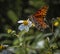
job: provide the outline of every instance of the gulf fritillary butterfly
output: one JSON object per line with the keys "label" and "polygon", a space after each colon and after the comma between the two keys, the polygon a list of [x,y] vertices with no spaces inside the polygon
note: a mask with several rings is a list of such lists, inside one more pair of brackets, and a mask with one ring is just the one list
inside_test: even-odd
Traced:
{"label": "gulf fritillary butterfly", "polygon": [[30,16],[29,15],[29,19],[35,24],[35,26],[38,30],[45,29],[48,27],[47,23],[45,22],[45,18],[48,8],[48,6],[43,6],[43,7],[39,9],[36,13]]}

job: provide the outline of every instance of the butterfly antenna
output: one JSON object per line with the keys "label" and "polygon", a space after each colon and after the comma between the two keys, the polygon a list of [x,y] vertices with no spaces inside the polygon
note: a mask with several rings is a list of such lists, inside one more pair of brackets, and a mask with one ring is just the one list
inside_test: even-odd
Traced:
{"label": "butterfly antenna", "polygon": [[53,24],[52,22],[52,33],[54,29]]}
{"label": "butterfly antenna", "polygon": [[52,32],[54,32],[53,21],[54,23],[54,18],[52,18]]}

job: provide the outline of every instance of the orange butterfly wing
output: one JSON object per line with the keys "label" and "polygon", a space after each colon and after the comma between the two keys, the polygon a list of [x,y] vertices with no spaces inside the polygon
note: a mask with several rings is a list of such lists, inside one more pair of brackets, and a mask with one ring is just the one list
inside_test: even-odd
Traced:
{"label": "orange butterfly wing", "polygon": [[33,16],[38,17],[45,17],[48,9],[48,6],[43,6],[42,8],[38,10],[34,15],[33,13]]}
{"label": "orange butterfly wing", "polygon": [[35,23],[36,28],[39,30],[42,28],[43,29],[47,28],[48,27],[44,19],[46,15],[48,8],[48,6],[45,6],[43,7],[36,12],[35,14],[31,15],[31,19],[33,23]]}

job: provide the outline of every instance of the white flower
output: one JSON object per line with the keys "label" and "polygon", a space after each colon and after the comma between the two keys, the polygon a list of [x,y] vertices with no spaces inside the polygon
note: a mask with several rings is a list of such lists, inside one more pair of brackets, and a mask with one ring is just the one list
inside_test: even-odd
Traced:
{"label": "white flower", "polygon": [[22,31],[22,30],[26,30],[26,32],[28,32],[30,27],[32,26],[32,22],[28,19],[29,20],[21,20],[17,22],[20,23],[21,23],[18,28],[18,29]]}
{"label": "white flower", "polygon": [[38,42],[36,48],[44,48],[44,40],[42,40]]}

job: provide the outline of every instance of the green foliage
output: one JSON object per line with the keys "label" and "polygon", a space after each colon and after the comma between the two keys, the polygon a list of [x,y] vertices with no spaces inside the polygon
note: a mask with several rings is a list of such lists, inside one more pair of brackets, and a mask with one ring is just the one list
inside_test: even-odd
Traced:
{"label": "green foliage", "polygon": [[46,3],[42,1],[44,0],[36,0],[38,1],[34,0],[33,1],[31,0],[29,1],[30,5],[34,5],[33,6],[38,8],[39,7],[40,7]]}
{"label": "green foliage", "polygon": [[11,10],[10,9],[7,13],[8,16],[10,20],[14,23],[16,23],[18,19],[18,18],[15,13]]}
{"label": "green foliage", "polygon": [[[39,54],[44,54],[45,53],[45,54],[53,54],[58,51],[57,50],[59,50],[59,48],[58,47],[60,47],[60,42],[56,39],[59,38],[60,35],[59,32],[60,32],[60,27],[58,27],[55,29],[54,35],[52,35],[52,33],[46,33],[45,34],[43,32],[39,32],[39,31],[34,32],[34,34],[32,34],[32,35],[28,34],[32,30],[30,29],[30,31],[26,33],[25,31],[20,31],[20,32],[18,32],[18,34],[16,34],[16,32],[15,33],[12,33],[13,31],[9,33],[9,35],[7,35],[13,37],[15,39],[11,42],[12,43],[12,46],[9,46],[16,49],[14,50],[16,54],[20,54],[20,53],[26,54],[26,53],[29,54],[29,53],[31,54],[32,53],[36,54],[37,53],[37,49]],[[41,45],[40,46],[36,44],[40,43],[41,41],[44,41],[44,44],[43,47]],[[6,42],[9,42],[10,43],[9,41],[6,41],[5,44],[6,44]],[[49,38],[51,36],[51,39]],[[57,32],[57,31],[59,31]],[[33,30],[34,31],[34,30]],[[12,36],[11,36],[12,35]],[[14,36],[14,37],[13,37]],[[16,37],[16,38],[15,38]],[[58,42],[57,41],[58,41]],[[41,44],[42,44],[42,43]]]}

